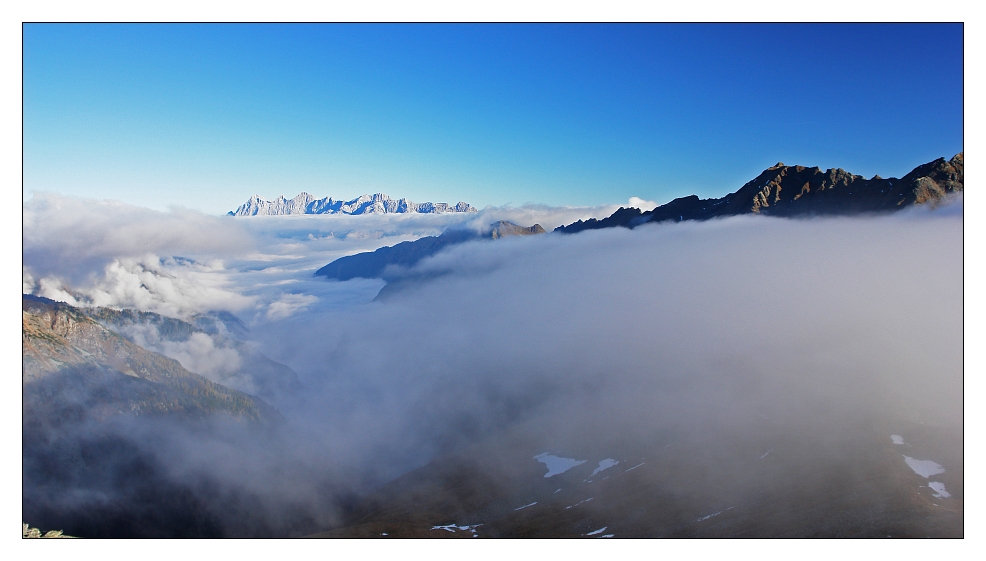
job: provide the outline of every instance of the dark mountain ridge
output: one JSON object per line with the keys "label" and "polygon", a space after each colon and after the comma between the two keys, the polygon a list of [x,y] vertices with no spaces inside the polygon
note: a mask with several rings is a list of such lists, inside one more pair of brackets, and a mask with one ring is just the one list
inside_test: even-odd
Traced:
{"label": "dark mountain ridge", "polygon": [[735,192],[718,199],[701,199],[695,195],[678,198],[645,213],[635,208],[620,208],[607,218],[583,220],[553,230],[565,233],[620,226],[630,228],[649,222],[700,220],[745,214],[759,214],[782,217],[834,215],[892,212],[914,205],[937,203],[950,194],[964,191],[964,160],[962,152],[947,161],[941,158],[917,167],[903,177],[885,179],[877,175],[870,179],[850,173],[840,168],[823,171],[819,167],[789,166],[779,163],[769,168]]}
{"label": "dark mountain ridge", "polygon": [[424,237],[417,240],[401,242],[393,246],[383,247],[371,252],[365,252],[339,258],[317,270],[314,275],[343,281],[355,278],[388,278],[387,268],[391,266],[402,268],[410,268],[426,257],[433,255],[450,246],[475,240],[495,240],[510,236],[542,234],[546,231],[538,224],[528,227],[523,227],[510,222],[501,220],[492,224],[482,232],[465,229],[448,229],[440,235]]}

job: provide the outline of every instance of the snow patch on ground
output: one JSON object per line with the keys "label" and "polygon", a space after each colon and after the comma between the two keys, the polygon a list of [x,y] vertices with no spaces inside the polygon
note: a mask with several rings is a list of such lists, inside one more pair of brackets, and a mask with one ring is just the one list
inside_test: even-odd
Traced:
{"label": "snow patch on ground", "polygon": [[763,459],[769,455],[773,450],[774,449],[770,449],[761,456],[760,455],[760,459]]}
{"label": "snow patch on ground", "polygon": [[[461,531],[469,531],[474,534],[474,538],[476,533],[476,529],[483,524],[469,525],[465,525],[449,524],[451,525],[439,526],[433,526],[430,530],[435,530],[440,529],[448,531],[454,533],[458,530]],[[381,535],[387,535],[386,533]]]}
{"label": "snow patch on ground", "polygon": [[576,505],[572,505],[565,507],[565,509],[569,509],[579,505],[586,502],[593,500],[593,498],[591,497],[574,504]]}
{"label": "snow patch on ground", "polygon": [[603,527],[599,529],[586,534],[584,535],[590,536],[600,534],[605,531],[608,527]]}
{"label": "snow patch on ground", "polygon": [[917,460],[907,456],[903,456],[908,466],[917,474],[927,478],[933,475],[944,473],[945,469],[939,464],[930,460]]}
{"label": "snow patch on ground", "polygon": [[586,460],[578,460],[571,458],[567,458],[556,456],[547,452],[545,452],[533,457],[535,460],[546,465],[548,472],[543,476],[546,478],[563,473],[573,468],[586,462]]}
{"label": "snow patch on ground", "polygon": [[940,482],[929,482],[929,487],[936,493],[932,495],[936,498],[948,498],[951,496],[945,489],[945,485]]}
{"label": "snow patch on ground", "polygon": [[898,435],[891,435],[890,437],[892,440],[893,444],[900,445],[905,444],[904,440],[903,440],[902,436]]}
{"label": "snow patch on ground", "polygon": [[592,473],[589,477],[595,476],[596,474],[616,465],[620,462],[614,459],[608,458],[599,462],[598,466]]}
{"label": "snow patch on ground", "polygon": [[513,509],[516,511],[518,511],[537,504],[537,502],[534,502],[529,504]]}
{"label": "snow patch on ground", "polygon": [[697,519],[699,522],[703,521],[720,514],[723,512],[733,509],[735,507],[728,507],[727,509],[713,513]]}
{"label": "snow patch on ground", "polygon": [[625,470],[627,472],[642,466],[643,464],[644,466],[644,462],[641,462],[641,463],[634,466]]}

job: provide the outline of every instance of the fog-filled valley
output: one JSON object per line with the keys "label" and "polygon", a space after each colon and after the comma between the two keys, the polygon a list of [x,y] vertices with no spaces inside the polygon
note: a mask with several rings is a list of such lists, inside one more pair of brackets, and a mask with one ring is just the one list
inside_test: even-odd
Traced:
{"label": "fog-filled valley", "polygon": [[[556,226],[609,215],[617,208],[493,207],[461,215],[409,215],[214,217],[183,209],[159,212],[108,202],[38,194],[24,206],[24,293],[96,312],[74,320],[120,348],[139,347],[177,361],[188,372],[258,399],[256,419],[226,405],[197,416],[164,411],[96,415],[77,411],[46,423],[29,416],[72,390],[77,403],[95,403],[110,390],[96,374],[84,385],[35,390],[26,380],[24,442],[24,521],[82,536],[301,536],[305,535],[592,536],[791,536],[962,535],[963,231],[961,194],[936,207],[918,206],[893,214],[789,219],[753,216],[593,230],[572,234],[550,233]],[[379,298],[385,280],[357,278],[341,282],[313,276],[315,270],[339,257],[461,228],[479,230],[498,220],[545,227],[549,234],[460,243],[422,260]],[[549,459],[571,461],[555,475]]]}

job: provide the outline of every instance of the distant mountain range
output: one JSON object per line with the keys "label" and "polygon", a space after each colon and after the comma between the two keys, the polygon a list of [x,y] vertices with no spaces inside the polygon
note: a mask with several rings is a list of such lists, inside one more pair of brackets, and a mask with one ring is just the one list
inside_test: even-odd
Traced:
{"label": "distant mountain range", "polygon": [[758,214],[783,217],[822,215],[852,215],[866,213],[893,212],[913,205],[934,204],[950,194],[963,191],[964,173],[963,152],[946,161],[944,157],[917,167],[902,178],[884,179],[877,175],[868,180],[840,169],[829,169],[823,172],[817,167],[789,166],[779,163],[769,168],[735,192],[718,199],[700,199],[695,195],[679,198],[646,212],[633,208],[620,208],[610,216],[599,220],[591,219],[556,228],[557,232],[569,233],[618,226],[631,228],[649,222],[700,220],[745,214]]}
{"label": "distant mountain range", "polygon": [[394,200],[384,193],[366,194],[348,201],[336,200],[329,197],[318,199],[305,191],[290,200],[281,195],[273,201],[268,201],[257,195],[252,196],[249,200],[234,211],[228,212],[229,216],[239,216],[317,214],[345,214],[352,215],[396,213],[441,213],[476,212],[475,208],[463,201],[456,204],[426,202],[414,203],[405,198]]}
{"label": "distant mountain range", "polygon": [[[900,179],[875,176],[869,180],[841,169],[830,169],[823,172],[818,167],[788,166],[780,163],[769,168],[735,192],[718,199],[700,199],[695,195],[679,198],[646,212],[636,208],[621,208],[608,217],[577,222],[556,228],[554,232],[573,233],[585,230],[615,227],[631,228],[649,222],[700,220],[745,214],[792,217],[894,212],[914,205],[935,204],[951,194],[962,192],[964,188],[963,152],[947,161],[943,158],[919,166]],[[414,275],[408,276],[407,270],[426,257],[436,254],[450,246],[474,240],[543,233],[540,224],[528,228],[501,220],[482,233],[452,228],[441,234],[340,258],[317,270],[314,275],[342,281],[354,278],[383,278],[389,283],[380,296],[396,292],[404,286],[423,279]]]}

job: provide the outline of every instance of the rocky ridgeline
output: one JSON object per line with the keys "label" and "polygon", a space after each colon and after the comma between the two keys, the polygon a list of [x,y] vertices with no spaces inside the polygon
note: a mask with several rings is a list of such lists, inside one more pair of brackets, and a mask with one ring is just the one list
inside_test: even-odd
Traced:
{"label": "rocky ridgeline", "polygon": [[368,194],[349,201],[336,200],[329,197],[318,199],[305,191],[291,199],[286,199],[283,195],[272,201],[265,200],[258,195],[252,196],[249,200],[234,211],[227,213],[231,216],[322,214],[345,214],[352,215],[398,213],[445,213],[476,212],[475,208],[463,201],[456,204],[426,202],[414,203],[405,198],[394,200],[384,193]]}
{"label": "rocky ridgeline", "polygon": [[471,241],[501,239],[507,237],[536,235],[545,233],[543,227],[538,224],[528,227],[520,226],[508,221],[502,220],[491,224],[488,229],[478,232],[466,229],[449,229],[438,236],[431,236],[380,248],[374,251],[341,257],[317,270],[314,275],[337,280],[348,280],[354,278],[383,278],[388,267],[395,266],[403,270],[410,268],[426,257],[436,254],[447,247]]}
{"label": "rocky ridgeline", "polygon": [[525,227],[503,220],[491,224],[489,236],[492,239],[498,239],[504,237],[532,235],[545,233],[545,230],[538,223],[530,227]]}
{"label": "rocky ridgeline", "polygon": [[675,199],[648,212],[633,208],[621,208],[607,218],[581,221],[554,230],[567,233],[618,226],[631,228],[647,222],[700,220],[745,214],[759,214],[782,217],[847,215],[894,212],[914,205],[937,204],[950,194],[963,192],[964,186],[964,156],[961,152],[948,161],[942,158],[917,167],[902,178],[883,179],[878,174],[869,180],[839,168],[822,171],[819,167],[789,166],[779,163],[769,168],[735,192],[718,199],[701,199],[695,195]]}

